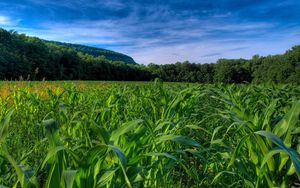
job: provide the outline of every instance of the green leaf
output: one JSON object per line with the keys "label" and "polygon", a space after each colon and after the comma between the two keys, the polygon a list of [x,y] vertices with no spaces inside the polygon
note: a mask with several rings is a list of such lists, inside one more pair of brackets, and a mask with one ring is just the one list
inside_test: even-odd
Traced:
{"label": "green leaf", "polygon": [[232,175],[236,175],[236,173],[229,171],[222,171],[220,172],[216,175],[211,183],[212,184],[216,183],[216,182],[222,175],[227,174]]}
{"label": "green leaf", "polygon": [[176,157],[170,154],[166,153],[159,153],[151,152],[144,155],[147,156],[161,156],[169,158],[176,161],[177,160]]}
{"label": "green leaf", "polygon": [[179,135],[164,135],[157,138],[158,143],[169,141],[172,141],[180,144],[193,146],[198,147],[202,146],[199,143],[192,139],[188,137]]}
{"label": "green leaf", "polygon": [[126,173],[125,166],[127,165],[127,161],[125,155],[118,147],[110,145],[107,146],[115,153],[115,154],[118,158],[120,162],[120,165],[122,169],[126,183],[130,188],[132,187],[129,179],[128,178],[127,174]]}
{"label": "green leaf", "polygon": [[120,136],[125,134],[135,129],[137,125],[141,123],[142,122],[144,121],[140,119],[136,120],[135,120],[125,123],[119,128],[112,133],[111,140],[115,141],[119,141],[118,140]]}
{"label": "green leaf", "polygon": [[286,136],[284,139],[284,143],[288,146],[290,147],[291,146],[291,142],[292,136],[291,134],[294,130],[297,123],[299,119],[300,111],[300,100],[296,102],[295,102],[292,107],[287,113],[284,117],[275,127],[273,131],[276,135],[280,137],[286,134]]}
{"label": "green leaf", "polygon": [[240,150],[244,144],[250,136],[250,134],[249,134],[247,135],[246,135],[241,139],[236,147],[229,163],[228,166],[229,168],[232,164],[233,165],[234,162],[237,157],[238,153],[239,155]]}
{"label": "green leaf", "polygon": [[57,147],[55,146],[61,145],[60,140],[58,133],[58,123],[53,119],[48,119],[50,120],[45,120],[42,122],[45,128],[47,137],[49,142],[49,146],[52,148]]}
{"label": "green leaf", "polygon": [[45,186],[43,187],[48,188],[61,187],[61,171],[60,171],[58,163],[54,163],[51,167],[51,168],[47,175],[48,175]]}
{"label": "green leaf", "polygon": [[219,143],[222,142],[222,139],[215,139],[217,140],[213,139],[216,137],[215,136],[223,126],[219,126],[215,128],[212,135],[211,140],[211,144]]}
{"label": "green leaf", "polygon": [[[255,136],[256,141],[263,155],[267,155],[270,149],[269,148],[267,144],[266,146],[266,143],[261,137],[257,135],[258,136]],[[270,157],[270,158],[267,163],[269,170],[273,172],[273,171],[277,170],[275,168],[275,161],[273,157]]]}
{"label": "green leaf", "polygon": [[47,156],[45,158],[42,164],[42,169],[48,161],[53,157],[56,156],[57,153],[66,149],[64,146],[57,146],[57,147],[49,149],[48,152]]}
{"label": "green leaf", "polygon": [[11,119],[11,117],[14,112],[13,110],[11,111],[10,111],[0,123],[0,143],[4,142],[6,137],[8,133],[8,126]]}
{"label": "green leaf", "polygon": [[115,173],[119,168],[118,168],[111,170],[107,170],[101,177],[99,181],[97,182],[97,186],[100,187],[107,185],[112,179]]}
{"label": "green leaf", "polygon": [[266,163],[272,156],[281,152],[283,152],[283,150],[279,148],[276,148],[272,150],[266,155],[265,155],[261,164],[261,170],[263,167]]}
{"label": "green leaf", "polygon": [[168,125],[172,123],[168,121],[165,121],[160,123],[155,127],[154,132],[155,132],[162,129],[165,125]]}
{"label": "green leaf", "polygon": [[255,133],[263,136],[268,138],[281,149],[281,150],[289,155],[295,167],[296,172],[299,178],[300,178],[300,157],[296,150],[291,149],[293,148],[288,148],[279,137],[269,132],[265,131],[257,131],[259,132],[255,132]]}
{"label": "green leaf", "polygon": [[123,166],[126,166],[127,165],[127,161],[125,155],[121,150],[121,149],[115,146],[109,145],[107,146],[112,150],[119,160]]}
{"label": "green leaf", "polygon": [[63,173],[64,180],[66,185],[66,188],[73,188],[74,180],[75,182],[77,170],[64,170]]}

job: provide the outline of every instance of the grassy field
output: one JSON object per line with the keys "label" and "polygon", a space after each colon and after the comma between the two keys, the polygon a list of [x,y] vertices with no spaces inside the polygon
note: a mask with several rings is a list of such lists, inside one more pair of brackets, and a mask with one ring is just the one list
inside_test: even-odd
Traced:
{"label": "grassy field", "polygon": [[300,86],[292,85],[204,85],[181,83],[140,82],[0,82],[0,187],[67,187],[235,187],[300,187],[300,182]]}

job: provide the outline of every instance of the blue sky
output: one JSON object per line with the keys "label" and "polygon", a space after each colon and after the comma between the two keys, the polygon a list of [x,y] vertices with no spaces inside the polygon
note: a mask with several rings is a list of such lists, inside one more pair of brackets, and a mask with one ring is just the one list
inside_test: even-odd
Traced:
{"label": "blue sky", "polygon": [[0,0],[0,27],[7,29],[12,29],[31,36],[36,36],[44,39],[83,44],[110,49],[130,55],[139,63],[147,64],[151,62],[159,64],[173,63],[186,60],[198,63],[205,63],[214,62],[219,58],[251,58],[254,54],[265,55],[282,53],[294,45],[300,44],[300,0],[159,0],[75,0]]}

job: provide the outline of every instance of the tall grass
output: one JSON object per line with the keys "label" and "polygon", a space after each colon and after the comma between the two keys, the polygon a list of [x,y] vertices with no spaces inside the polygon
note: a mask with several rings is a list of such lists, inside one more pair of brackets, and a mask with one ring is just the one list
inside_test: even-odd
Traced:
{"label": "tall grass", "polygon": [[283,187],[300,186],[300,128],[300,90],[299,86],[285,85],[281,86],[205,85],[169,84],[157,82],[149,84],[137,83],[101,83],[99,87],[96,81],[76,84],[46,83],[38,88],[34,83],[22,88],[17,87],[0,99],[0,185],[10,187],[174,187]]}

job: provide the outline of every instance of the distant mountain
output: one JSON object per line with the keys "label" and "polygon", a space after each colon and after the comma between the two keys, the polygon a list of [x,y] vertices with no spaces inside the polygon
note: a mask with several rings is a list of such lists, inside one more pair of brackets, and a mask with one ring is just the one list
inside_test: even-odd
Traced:
{"label": "distant mountain", "polygon": [[124,54],[109,50],[101,48],[92,47],[84,45],[74,44],[66,43],[51,41],[47,41],[48,43],[52,43],[66,47],[71,48],[79,52],[83,52],[82,53],[91,55],[95,57],[101,56],[105,56],[106,59],[113,61],[121,61],[125,63],[126,64],[137,64],[132,57],[128,56]]}

